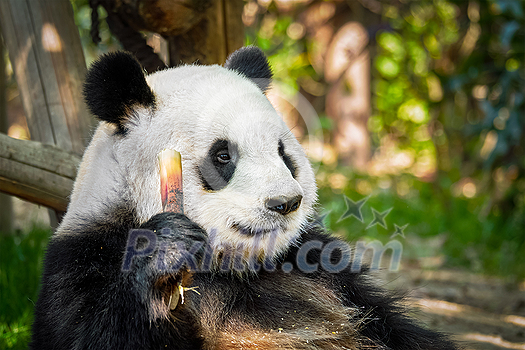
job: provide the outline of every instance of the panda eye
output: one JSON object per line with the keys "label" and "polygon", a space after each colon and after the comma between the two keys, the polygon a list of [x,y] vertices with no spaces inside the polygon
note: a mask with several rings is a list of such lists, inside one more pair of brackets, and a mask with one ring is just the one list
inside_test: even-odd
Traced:
{"label": "panda eye", "polygon": [[223,164],[228,164],[231,159],[230,154],[229,156],[228,150],[222,150],[218,152],[217,152],[216,156],[218,161]]}

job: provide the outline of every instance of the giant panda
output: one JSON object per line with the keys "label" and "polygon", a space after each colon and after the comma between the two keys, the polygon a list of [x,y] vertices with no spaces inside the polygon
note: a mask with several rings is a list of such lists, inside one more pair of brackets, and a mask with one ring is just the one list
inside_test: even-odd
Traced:
{"label": "giant panda", "polygon": [[[47,248],[40,294],[36,305],[31,349],[452,349],[457,347],[443,335],[423,328],[406,315],[397,298],[377,288],[367,273],[344,268],[336,273],[322,269],[321,247],[340,243],[315,220],[316,190],[314,172],[303,150],[265,96],[272,74],[266,56],[256,47],[245,47],[233,53],[224,66],[187,65],[167,69],[145,76],[138,62],[127,52],[109,53],[98,59],[88,71],[84,88],[86,105],[101,122],[83,156],[67,212]],[[158,154],[165,149],[175,149],[182,154],[184,213],[162,212]],[[333,249],[332,261],[341,258],[342,250]],[[300,259],[310,267],[307,272],[300,266]],[[315,249],[300,250],[313,241]],[[231,251],[241,252],[228,261]]]}

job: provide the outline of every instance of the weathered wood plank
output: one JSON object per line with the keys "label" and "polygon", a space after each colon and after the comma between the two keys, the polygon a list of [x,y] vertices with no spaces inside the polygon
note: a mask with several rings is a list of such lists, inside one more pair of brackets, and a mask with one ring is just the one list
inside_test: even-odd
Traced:
{"label": "weathered wood plank", "polygon": [[[52,86],[56,87],[53,91],[55,101],[63,114],[65,123],[63,128],[65,132],[63,134],[55,130],[57,140],[64,138],[63,142],[71,143],[71,150],[78,154],[82,154],[96,125],[96,121],[90,115],[83,100],[82,87],[86,71],[86,66],[78,30],[74,21],[74,13],[69,1],[55,1],[28,0],[35,9],[40,5],[41,23],[35,20],[39,17],[34,16],[35,28],[40,28],[37,32],[40,36],[42,45],[37,45],[43,56],[47,56],[46,60],[50,65],[50,79]],[[62,123],[61,119],[57,120]]]}
{"label": "weathered wood plank", "polygon": [[[78,30],[75,24],[71,3],[67,0],[42,1],[38,0],[0,0],[0,21],[20,93],[32,140],[39,141],[47,145],[55,145],[65,150],[81,155],[89,141],[90,135],[95,126],[95,121],[88,113],[81,95],[81,87],[86,68]],[[1,168],[0,190],[63,211],[77,169],[71,169],[71,163],[75,167],[78,162],[68,153],[61,153],[66,158],[47,158],[58,154],[56,148],[50,153],[43,147],[37,148],[29,146],[20,153],[2,145]]]}
{"label": "weathered wood plank", "polygon": [[[73,149],[72,142],[68,132],[66,116],[60,97],[59,84],[51,56],[50,52],[63,50],[61,40],[54,23],[46,22],[44,18],[43,6],[39,6],[39,2],[25,0],[30,10],[30,18],[32,29],[34,32],[35,41],[32,46],[35,53],[40,81],[43,102],[42,107],[47,109],[48,117],[49,122],[53,131],[54,144],[64,149],[69,150]],[[22,0],[17,1],[23,2]]]}
{"label": "weathered wood plank", "polygon": [[[43,205],[58,212],[62,212],[66,211],[69,200],[69,192],[64,189],[71,189],[73,185],[72,181],[63,179],[57,175],[41,174],[35,177],[32,173],[33,168],[27,166],[16,164],[11,164],[0,158],[0,165],[2,168],[2,172],[6,172],[4,168],[9,169],[14,173],[18,174],[16,181],[11,177],[4,177],[0,175],[0,188],[2,188],[2,192],[12,195],[39,205]],[[27,179],[37,177],[34,181],[28,183]],[[26,178],[20,178],[21,175]]]}
{"label": "weathered wood plank", "polygon": [[36,54],[34,47],[36,41],[30,18],[30,12],[26,0],[4,0],[0,2],[0,23],[2,26],[4,37],[9,53],[21,95],[22,102],[30,133],[32,139],[40,141],[47,144],[55,144],[53,132],[48,116],[44,94],[38,68]]}
{"label": "weathered wood plank", "polygon": [[81,93],[81,85],[86,69],[78,31],[74,22],[71,6],[68,0],[41,1],[37,0],[1,0],[0,5],[0,22],[5,34],[6,42],[13,65],[32,139],[48,144],[53,144],[81,155],[89,140],[89,136],[94,127],[94,122],[85,108]]}
{"label": "weathered wood plank", "polygon": [[24,140],[19,140],[8,136],[4,134],[0,134],[0,158],[14,161],[22,164],[29,165],[42,170],[60,175],[74,180],[76,176],[78,167],[81,157],[71,152],[65,151],[55,146],[49,145],[34,141]]}
{"label": "weathered wood plank", "polygon": [[15,139],[0,133],[0,190],[4,192],[38,204],[44,205],[58,211],[65,211],[81,158],[74,153],[65,151],[55,146],[46,145],[39,142]]}

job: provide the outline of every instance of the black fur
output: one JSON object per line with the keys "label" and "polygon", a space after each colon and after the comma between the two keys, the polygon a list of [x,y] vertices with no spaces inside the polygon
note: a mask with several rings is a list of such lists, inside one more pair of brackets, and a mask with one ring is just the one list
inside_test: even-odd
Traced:
{"label": "black fur", "polygon": [[[296,267],[289,273],[283,273],[282,265],[278,265],[274,271],[262,270],[256,275],[244,276],[229,273],[211,272],[194,273],[192,285],[198,287],[198,293],[186,291],[186,302],[170,313],[166,304],[164,286],[160,281],[176,280],[187,271],[160,270],[156,257],[162,253],[172,263],[181,256],[178,241],[188,247],[202,243],[206,235],[202,229],[183,215],[170,213],[158,214],[141,227],[155,231],[160,248],[149,255],[135,259],[129,271],[122,271],[122,258],[126,248],[128,233],[131,228],[138,226],[132,211],[122,208],[108,214],[107,219],[84,223],[67,232],[53,237],[48,247],[40,296],[36,308],[31,348],[40,350],[55,349],[201,349],[206,344],[214,341],[226,332],[236,332],[247,326],[258,331],[247,336],[255,337],[257,332],[264,332],[266,339],[276,335],[271,330],[320,325],[320,319],[330,319],[331,300],[323,293],[314,293],[316,301],[303,289],[305,285],[334,293],[343,304],[358,311],[346,321],[356,324],[355,348],[400,349],[453,350],[455,346],[440,334],[420,327],[407,317],[395,298],[367,282],[364,275],[345,270],[335,275],[319,269],[311,273],[302,272]],[[313,239],[326,244],[337,239],[324,233],[320,227],[313,225],[302,234],[302,244]],[[281,262],[295,265],[298,248],[292,247]],[[306,258],[310,264],[320,263],[320,252],[313,249]],[[275,338],[275,347],[283,339]],[[171,230],[169,234],[164,231],[165,226]]]}
{"label": "black fur", "polygon": [[[219,191],[227,185],[233,176],[235,171],[238,157],[238,150],[236,144],[227,140],[221,139],[215,141],[210,148],[206,157],[199,166],[199,172],[203,188],[207,191]],[[228,161],[221,160],[218,158],[222,155],[228,155],[229,159]]]}
{"label": "black fur", "polygon": [[126,129],[125,123],[135,105],[140,105],[144,107],[153,107],[155,102],[154,94],[146,82],[144,73],[140,64],[130,53],[122,52],[112,52],[104,55],[94,62],[86,74],[86,78],[83,89],[84,97],[88,107],[93,114],[102,120],[116,125],[119,133],[125,133]]}
{"label": "black fur", "polygon": [[[310,278],[323,281],[329,281],[330,287],[336,289],[342,294],[344,304],[361,311],[355,315],[356,320],[363,320],[360,333],[378,345],[383,345],[390,349],[404,350],[423,349],[441,350],[448,349],[458,349],[444,334],[426,329],[417,324],[414,320],[407,316],[407,310],[401,305],[402,297],[379,288],[372,283],[365,270],[358,272],[353,272],[348,268],[338,273],[330,273],[323,271],[321,267],[316,272],[303,274]],[[312,224],[302,236],[303,242],[312,241],[321,241],[325,245],[338,239],[328,234],[319,224]],[[296,257],[299,247],[292,247],[282,263],[289,263],[294,266],[293,271],[300,271],[296,264]],[[321,265],[321,250],[311,249],[307,256],[307,263]],[[341,259],[336,249],[332,258],[334,264]]]}
{"label": "black fur", "polygon": [[244,47],[236,51],[229,56],[224,66],[229,69],[237,71],[249,78],[264,92],[268,90],[272,77],[272,72],[267,59],[263,52],[258,47],[248,46],[249,47]]}

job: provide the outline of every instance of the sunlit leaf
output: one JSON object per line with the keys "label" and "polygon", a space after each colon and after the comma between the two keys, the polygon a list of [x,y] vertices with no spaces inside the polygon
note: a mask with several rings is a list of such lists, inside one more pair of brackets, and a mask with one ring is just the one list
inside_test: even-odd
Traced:
{"label": "sunlit leaf", "polygon": [[450,3],[450,2],[443,0],[434,1],[436,6],[438,11],[437,11],[440,17],[445,20],[455,18],[457,13],[457,9],[455,5]]}
{"label": "sunlit leaf", "polygon": [[425,36],[424,41],[425,47],[427,48],[434,58],[438,58],[441,56],[441,52],[442,48],[440,44],[436,38],[434,34],[429,34]]}
{"label": "sunlit leaf", "polygon": [[399,74],[400,68],[399,64],[396,61],[389,57],[383,56],[378,56],[376,59],[375,64],[376,68],[380,73],[383,77],[390,79],[395,77]]}
{"label": "sunlit leaf", "polygon": [[404,58],[405,54],[405,50],[403,46],[402,40],[400,36],[393,33],[388,32],[384,32],[379,35],[377,39],[380,46],[392,54],[392,58],[396,60],[400,60]]}
{"label": "sunlit leaf", "polygon": [[517,71],[515,70],[519,69],[520,65],[519,61],[513,58],[511,58],[507,60],[505,66],[507,71],[512,72]]}
{"label": "sunlit leaf", "polygon": [[384,16],[388,18],[395,19],[399,17],[399,11],[397,7],[395,6],[390,6],[385,4],[385,5],[383,6]]}
{"label": "sunlit leaf", "polygon": [[400,106],[398,110],[398,118],[405,120],[409,120],[415,123],[420,124],[427,122],[429,119],[428,107],[426,105],[423,101],[415,99],[411,99]]}
{"label": "sunlit leaf", "polygon": [[383,122],[380,116],[372,116],[368,119],[367,126],[368,124],[368,129],[372,132],[378,133],[379,132],[383,129]]}

